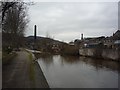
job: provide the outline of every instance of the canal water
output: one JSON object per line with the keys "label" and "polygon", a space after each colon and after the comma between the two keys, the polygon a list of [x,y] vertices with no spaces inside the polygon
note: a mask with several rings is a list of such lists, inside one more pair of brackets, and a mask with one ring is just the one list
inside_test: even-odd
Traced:
{"label": "canal water", "polygon": [[50,56],[40,57],[38,58],[38,62],[46,78],[48,83],[51,88],[118,88],[118,72],[119,66],[118,62],[111,61],[98,59],[87,58],[85,57],[67,56],[53,55],[55,56]]}

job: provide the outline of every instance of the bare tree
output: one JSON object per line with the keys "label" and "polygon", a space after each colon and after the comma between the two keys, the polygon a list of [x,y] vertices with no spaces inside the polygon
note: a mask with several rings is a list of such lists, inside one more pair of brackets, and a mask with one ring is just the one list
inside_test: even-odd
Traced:
{"label": "bare tree", "polygon": [[13,7],[16,2],[2,2],[1,7],[2,5],[2,21],[3,21],[5,14],[9,9],[11,7]]}
{"label": "bare tree", "polygon": [[[2,10],[2,15],[5,15],[3,16],[2,17],[2,23],[3,23],[2,27],[3,39],[3,43],[5,40],[5,43],[8,42],[8,44],[14,47],[16,47],[20,45],[21,45],[23,36],[24,36],[24,32],[26,28],[28,22],[27,13],[27,8],[25,4],[23,3],[25,2],[16,2],[12,3],[10,2],[6,2],[9,7],[8,9],[6,5],[4,2],[3,6],[5,6],[2,8],[5,8],[5,10]],[[7,11],[6,9],[7,8]]]}

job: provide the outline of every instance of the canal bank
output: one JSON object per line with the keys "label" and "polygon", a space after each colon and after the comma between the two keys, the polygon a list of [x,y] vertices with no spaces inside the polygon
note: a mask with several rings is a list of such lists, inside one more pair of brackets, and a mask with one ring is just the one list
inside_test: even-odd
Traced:
{"label": "canal bank", "polygon": [[36,59],[35,53],[36,54],[41,54],[42,52],[36,50],[32,50],[26,49],[24,50],[28,52],[30,57],[28,58],[32,59],[32,71],[33,73],[31,74],[35,74],[31,77],[34,79],[34,88],[48,88],[48,89],[49,90],[49,87],[50,88],[48,83],[45,77],[43,72],[42,71],[41,66],[39,65],[37,60]]}
{"label": "canal bank", "polygon": [[34,75],[35,79],[35,88],[50,88],[48,83],[45,77],[40,65],[39,65],[37,60],[36,59],[35,54],[34,56],[35,53],[42,54],[38,51],[34,51],[34,55],[32,51],[30,52],[29,50],[30,55],[32,55],[32,62],[34,63],[33,67],[34,65],[33,70],[34,68],[34,73],[35,77]]}
{"label": "canal bank", "polygon": [[43,73],[41,68],[38,63],[38,62],[33,63],[35,64],[34,67],[35,68],[35,72],[36,74],[35,75],[36,79],[35,80],[36,84],[34,85],[36,85],[35,88],[50,88],[46,79]]}
{"label": "canal bank", "polygon": [[17,52],[17,56],[12,60],[11,61],[10,63],[2,66],[2,86],[3,90],[5,88],[49,88],[49,86],[42,72],[42,71],[38,65],[38,63],[34,61],[33,62],[33,58],[31,54],[27,52],[22,50],[22,51]]}
{"label": "canal bank", "polygon": [[79,50],[79,55],[89,57],[98,58],[111,60],[116,61],[120,61],[120,51],[119,50],[111,49],[107,49],[93,48],[82,48],[80,49]]}

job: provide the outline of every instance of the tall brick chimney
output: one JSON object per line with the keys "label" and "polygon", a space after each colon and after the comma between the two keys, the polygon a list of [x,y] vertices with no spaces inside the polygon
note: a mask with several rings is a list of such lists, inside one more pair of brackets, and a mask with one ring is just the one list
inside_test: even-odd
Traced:
{"label": "tall brick chimney", "polygon": [[36,30],[37,26],[35,24],[34,29],[34,38],[36,41]]}
{"label": "tall brick chimney", "polygon": [[83,32],[81,35],[81,40],[83,40]]}

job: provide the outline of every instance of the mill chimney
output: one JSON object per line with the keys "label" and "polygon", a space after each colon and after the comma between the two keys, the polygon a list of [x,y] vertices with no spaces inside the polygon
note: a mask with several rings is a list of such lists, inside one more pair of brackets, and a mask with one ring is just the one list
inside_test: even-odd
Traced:
{"label": "mill chimney", "polygon": [[36,30],[37,26],[35,24],[34,29],[34,38],[36,41]]}
{"label": "mill chimney", "polygon": [[83,40],[83,32],[81,35],[81,40]]}

